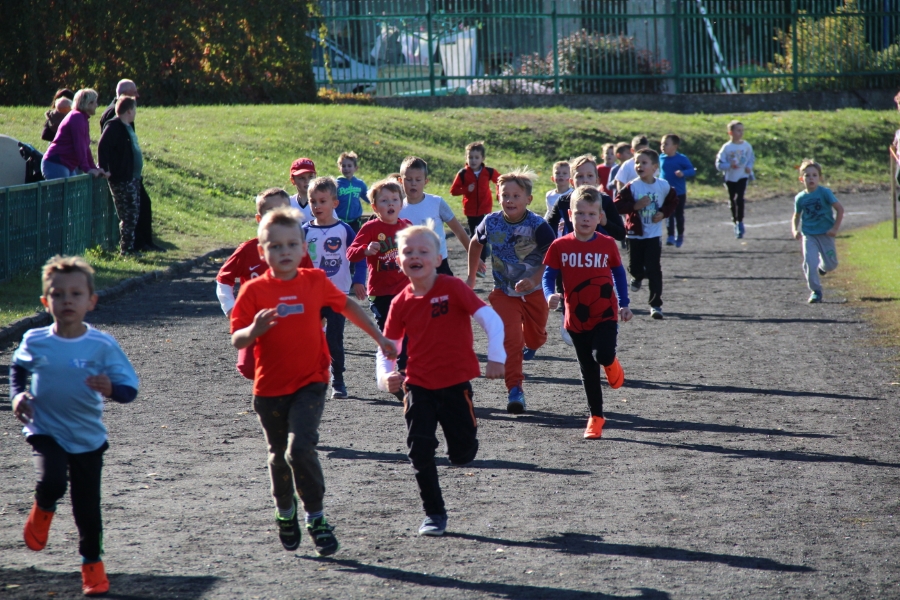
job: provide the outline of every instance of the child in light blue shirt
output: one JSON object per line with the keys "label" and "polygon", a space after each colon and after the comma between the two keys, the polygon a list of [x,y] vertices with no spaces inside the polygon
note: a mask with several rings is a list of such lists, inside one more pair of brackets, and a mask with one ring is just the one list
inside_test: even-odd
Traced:
{"label": "child in light blue shirt", "polygon": [[362,202],[369,204],[366,183],[355,176],[358,166],[358,155],[354,152],[342,152],[338,159],[338,166],[341,171],[342,175],[336,179],[338,204],[336,211],[340,220],[351,226],[354,232],[358,232],[361,226],[362,208]]}

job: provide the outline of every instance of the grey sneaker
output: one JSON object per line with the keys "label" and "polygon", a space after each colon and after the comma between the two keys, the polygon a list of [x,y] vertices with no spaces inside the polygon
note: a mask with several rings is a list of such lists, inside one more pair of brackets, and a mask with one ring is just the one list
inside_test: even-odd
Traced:
{"label": "grey sneaker", "polygon": [[418,534],[424,536],[441,536],[445,533],[448,519],[446,515],[426,515],[426,517],[418,530]]}
{"label": "grey sneaker", "polygon": [[657,320],[661,320],[664,318],[663,313],[661,309],[656,307],[651,307],[650,314],[651,318]]}
{"label": "grey sneaker", "polygon": [[630,288],[632,292],[636,292],[640,291],[641,287],[641,280],[639,280],[632,278],[630,281]]}

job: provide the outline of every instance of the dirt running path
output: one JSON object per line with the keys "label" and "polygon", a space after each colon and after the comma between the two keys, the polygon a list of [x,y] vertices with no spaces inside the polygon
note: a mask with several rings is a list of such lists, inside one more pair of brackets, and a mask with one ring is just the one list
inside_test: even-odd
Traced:
{"label": "dirt running path", "polygon": [[[604,389],[608,423],[601,442],[581,439],[587,412],[573,351],[558,339],[558,313],[551,314],[550,341],[527,366],[528,414],[508,416],[501,382],[475,382],[481,452],[472,465],[455,469],[442,457],[440,474],[450,514],[449,533],[444,539],[421,539],[414,534],[423,515],[406,455],[400,403],[374,388],[372,344],[348,326],[349,399],[328,402],[322,427],[320,452],[328,485],[326,509],[343,547],[333,559],[315,559],[307,537],[297,553],[283,552],[274,532],[262,434],[249,405],[250,385],[233,371],[234,356],[214,294],[215,264],[198,268],[181,279],[156,283],[99,309],[89,320],[117,337],[143,379],[141,393],[134,405],[111,405],[106,416],[111,438],[104,479],[107,564],[114,598],[674,598],[900,598],[900,467],[898,386],[893,386],[881,351],[866,344],[867,327],[825,280],[826,303],[809,307],[801,272],[799,244],[789,237],[790,199],[751,204],[745,241],[734,240],[724,206],[688,209],[686,246],[664,249],[666,321],[651,321],[647,315],[646,292],[633,295],[637,318],[620,328],[620,355],[628,380],[620,391]],[[26,550],[19,535],[31,501],[33,478],[28,450],[6,403],[0,411],[0,598],[79,598],[77,540],[68,499],[62,501],[47,550],[39,554]],[[844,197],[849,228],[888,218],[889,204],[882,195]]]}

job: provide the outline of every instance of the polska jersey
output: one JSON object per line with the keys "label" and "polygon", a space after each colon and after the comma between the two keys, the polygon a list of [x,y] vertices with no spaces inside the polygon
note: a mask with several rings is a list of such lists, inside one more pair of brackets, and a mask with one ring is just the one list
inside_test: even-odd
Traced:
{"label": "polska jersey", "polygon": [[544,265],[561,272],[566,310],[565,315],[565,329],[574,332],[590,332],[600,321],[618,321],[618,305],[612,269],[622,265],[616,241],[611,237],[597,233],[592,240],[585,242],[578,240],[574,234],[569,234],[554,241],[548,250],[544,260]]}
{"label": "polska jersey", "polygon": [[350,262],[347,257],[347,252],[356,234],[350,226],[341,221],[325,226],[314,225],[314,221],[303,225],[303,229],[306,237],[309,257],[314,267],[321,269],[338,289],[345,293],[349,292],[352,283],[363,283],[365,279],[365,270],[361,267],[357,269],[357,275],[351,279]]}

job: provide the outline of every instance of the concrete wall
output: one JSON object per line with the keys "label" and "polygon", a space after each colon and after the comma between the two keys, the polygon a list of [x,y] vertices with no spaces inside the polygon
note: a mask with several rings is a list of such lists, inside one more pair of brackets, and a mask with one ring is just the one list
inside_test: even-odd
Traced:
{"label": "concrete wall", "polygon": [[591,109],[602,112],[647,108],[662,112],[689,114],[724,114],[766,111],[809,110],[834,110],[842,108],[859,108],[879,110],[889,110],[894,108],[893,98],[897,90],[863,90],[847,92],[820,92],[753,94],[686,94],[682,95],[658,94],[649,101],[646,95],[608,95],[604,96],[576,95],[495,95],[400,98],[396,97],[376,98],[376,104],[380,106],[423,110],[439,108],[491,108],[564,107],[576,109]]}

